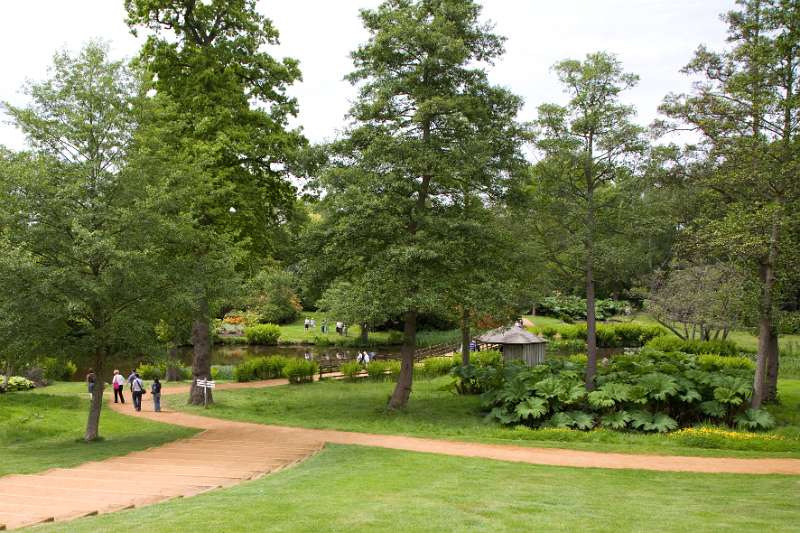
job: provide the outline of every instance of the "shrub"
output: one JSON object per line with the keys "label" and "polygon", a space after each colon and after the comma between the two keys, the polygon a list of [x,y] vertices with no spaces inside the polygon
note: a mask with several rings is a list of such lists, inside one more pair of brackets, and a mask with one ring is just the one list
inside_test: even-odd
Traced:
{"label": "shrub", "polygon": [[285,363],[283,370],[283,375],[288,379],[291,384],[298,384],[313,381],[315,375],[319,370],[319,366],[317,362],[299,358],[289,358]]}
{"label": "shrub", "polygon": [[[576,296],[560,295],[553,295],[542,299],[537,306],[537,312],[543,315],[557,317],[565,321],[586,320],[587,300]],[[629,302],[621,301],[599,299],[594,302],[597,320],[604,320],[613,316],[624,312],[630,308]]]}
{"label": "shrub", "polygon": [[[2,392],[13,392],[18,391],[29,390],[35,388],[34,382],[24,377],[20,376],[10,376],[8,383],[7,388],[3,389]],[[5,376],[0,375],[0,388],[2,388],[5,380]]]}
{"label": "shrub", "polygon": [[578,339],[568,339],[566,340],[555,340],[548,342],[546,349],[547,353],[563,354],[586,350],[586,342]]}
{"label": "shrub", "polygon": [[400,331],[392,330],[388,332],[387,341],[388,344],[402,344],[404,339],[404,334]]}
{"label": "shrub", "polygon": [[53,357],[47,357],[42,360],[40,364],[43,371],[44,378],[48,381],[69,381],[77,371],[77,367],[71,360],[65,360]]}
{"label": "shrub", "polygon": [[483,407],[489,411],[488,417],[507,425],[525,425],[531,427],[565,427],[588,430],[598,424],[609,429],[630,429],[649,432],[666,432],[700,423],[712,422],[753,430],[770,428],[775,422],[766,411],[748,409],[748,399],[751,392],[753,375],[751,362],[745,358],[658,351],[645,347],[638,355],[618,355],[598,369],[597,388],[587,394],[582,382],[582,370],[586,356],[575,356],[531,367],[515,363],[502,366],[494,375],[481,376],[473,369],[461,366],[454,372],[467,387],[486,390],[482,398]]}
{"label": "shrub", "polygon": [[258,322],[267,323],[287,324],[293,321],[300,315],[302,308],[299,297],[294,289],[297,285],[297,280],[292,273],[279,270],[261,270],[249,283],[247,289],[249,295],[247,299],[248,306],[258,315]]}
{"label": "shrub", "polygon": [[450,371],[457,362],[455,361],[453,357],[445,356],[443,357],[430,357],[423,360],[420,366],[420,375],[427,378],[432,378],[449,374]]}
{"label": "shrub", "polygon": [[347,379],[354,380],[360,374],[363,369],[362,364],[356,361],[349,361],[344,363],[340,367],[340,371]]}
{"label": "shrub", "polygon": [[235,367],[232,365],[213,365],[211,368],[212,379],[215,380],[219,379],[230,380],[234,379]]}
{"label": "shrub", "polygon": [[271,356],[269,357],[259,357],[246,360],[235,367],[233,371],[233,379],[239,382],[244,382],[258,380],[274,379],[284,376],[284,368],[289,361],[296,359],[279,356]]}
{"label": "shrub", "polygon": [[142,379],[147,380],[151,380],[155,378],[163,379],[165,373],[165,369],[163,365],[153,364],[140,364],[136,371]]}
{"label": "shrub", "polygon": [[387,368],[389,372],[390,379],[395,380],[399,377],[401,369],[401,361],[397,360],[388,360],[387,363]]}
{"label": "shrub", "polygon": [[387,374],[389,370],[389,362],[385,361],[376,360],[369,362],[366,366],[367,373],[370,380],[384,380],[388,378]]}
{"label": "shrub", "polygon": [[247,327],[244,330],[245,337],[247,340],[248,344],[273,345],[276,345],[281,334],[280,327],[275,324],[260,324]]}
{"label": "shrub", "polygon": [[651,349],[667,352],[681,352],[693,354],[715,354],[725,356],[737,356],[740,352],[738,346],[733,342],[729,340],[714,340],[706,341],[689,339],[685,340],[677,337],[665,335],[653,338],[644,345]]}

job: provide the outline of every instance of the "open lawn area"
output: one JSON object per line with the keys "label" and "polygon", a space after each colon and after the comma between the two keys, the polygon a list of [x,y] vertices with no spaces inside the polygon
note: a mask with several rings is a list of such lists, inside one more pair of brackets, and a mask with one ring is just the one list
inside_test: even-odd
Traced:
{"label": "open lawn area", "polygon": [[33,473],[56,467],[67,467],[90,461],[126,454],[132,451],[144,449],[195,434],[197,430],[142,420],[115,413],[109,409],[103,409],[100,424],[100,433],[103,439],[92,443],[84,443],[83,438],[89,405],[84,383],[60,383],[49,387],[23,392],[0,394],[0,448],[2,455],[0,462],[0,476],[13,473]]}
{"label": "open lawn area", "polygon": [[[129,524],[160,531],[190,530],[199,532],[276,531],[487,531],[496,532],[507,531],[800,531],[800,507],[795,499],[800,491],[800,478],[789,476],[751,476],[716,474],[698,474],[550,467],[351,446],[328,445],[322,452],[291,469],[228,489],[129,511],[70,522],[68,529],[73,532],[114,532]],[[63,523],[35,528],[35,532],[65,531]]]}
{"label": "open lawn area", "polygon": [[182,398],[166,397],[170,407],[203,415],[260,423],[388,434],[396,434],[497,443],[550,447],[562,447],[599,451],[685,455],[745,456],[773,456],[800,457],[800,380],[781,380],[781,389],[785,399],[783,405],[773,407],[773,413],[783,426],[765,435],[778,435],[777,439],[742,439],[715,437],[701,439],[678,435],[644,434],[604,430],[584,431],[557,429],[532,430],[524,427],[511,428],[484,421],[479,409],[479,396],[459,396],[442,389],[450,382],[448,377],[430,380],[416,380],[409,405],[405,410],[397,412],[386,411],[385,406],[394,384],[389,382],[375,382],[364,380],[358,382],[330,381],[303,385],[215,392],[215,404],[207,410],[186,405]]}

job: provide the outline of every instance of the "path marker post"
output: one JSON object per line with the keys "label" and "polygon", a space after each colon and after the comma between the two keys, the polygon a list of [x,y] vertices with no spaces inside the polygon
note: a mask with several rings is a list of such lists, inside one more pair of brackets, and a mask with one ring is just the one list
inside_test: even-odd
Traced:
{"label": "path marker post", "polygon": [[202,387],[204,392],[204,408],[207,408],[207,393],[208,389],[212,389],[215,388],[215,383],[213,380],[201,379],[196,379],[196,387]]}

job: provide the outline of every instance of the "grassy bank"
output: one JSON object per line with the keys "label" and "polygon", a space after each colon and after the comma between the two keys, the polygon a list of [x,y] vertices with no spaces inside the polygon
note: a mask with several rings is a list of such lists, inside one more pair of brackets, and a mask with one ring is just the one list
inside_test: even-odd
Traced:
{"label": "grassy bank", "polygon": [[[800,484],[798,477],[676,473],[549,467],[351,446],[328,446],[324,451],[296,467],[256,481],[186,499],[180,499],[140,509],[73,521],[67,529],[74,532],[116,532],[121,525],[134,523],[165,531],[231,532],[246,531],[368,531],[372,532],[461,531],[686,531],[723,530],[748,531],[798,531],[800,508],[795,503]],[[41,532],[64,531],[64,524],[55,524],[34,529]]]}
{"label": "grassy bank", "polygon": [[687,436],[629,433],[605,430],[583,431],[558,429],[532,430],[524,427],[512,428],[484,421],[477,396],[459,396],[443,389],[450,378],[440,378],[432,380],[417,380],[408,408],[399,412],[386,411],[385,406],[394,384],[386,382],[353,382],[330,381],[305,385],[230,391],[218,390],[215,394],[215,403],[209,410],[188,406],[179,398],[168,398],[170,407],[203,415],[261,423],[389,434],[399,434],[461,440],[548,447],[562,447],[610,452],[724,456],[777,456],[800,457],[800,380],[785,380],[780,384],[786,401],[772,410],[782,426],[770,433],[774,438],[741,439],[721,437],[709,439],[698,439]]}
{"label": "grassy bank", "polygon": [[89,406],[88,396],[83,383],[65,383],[27,392],[0,394],[0,447],[2,454],[0,465],[0,476],[15,473],[32,473],[55,467],[68,467],[89,461],[121,455],[155,446],[194,434],[195,430],[133,418],[116,413],[107,408],[103,409],[100,424],[101,442],[86,443],[82,440]]}

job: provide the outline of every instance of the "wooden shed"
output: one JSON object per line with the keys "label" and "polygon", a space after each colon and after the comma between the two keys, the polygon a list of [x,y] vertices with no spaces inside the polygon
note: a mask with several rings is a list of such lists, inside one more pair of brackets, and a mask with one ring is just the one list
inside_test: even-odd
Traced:
{"label": "wooden shed", "polygon": [[476,338],[477,343],[488,345],[496,345],[501,347],[504,361],[522,360],[529,366],[544,363],[547,340],[529,332],[517,324],[509,327],[502,327],[488,332]]}

